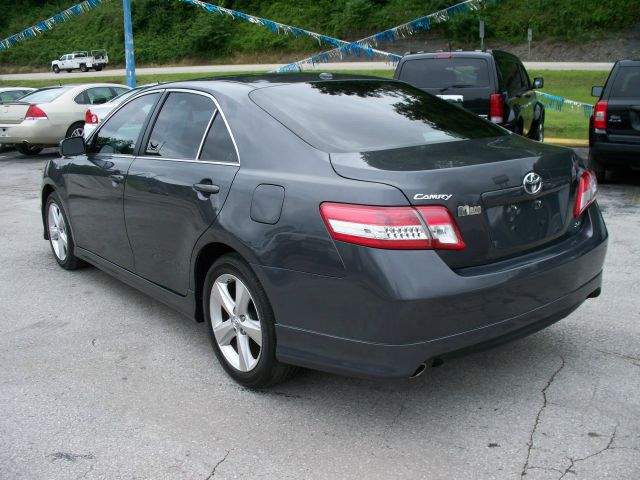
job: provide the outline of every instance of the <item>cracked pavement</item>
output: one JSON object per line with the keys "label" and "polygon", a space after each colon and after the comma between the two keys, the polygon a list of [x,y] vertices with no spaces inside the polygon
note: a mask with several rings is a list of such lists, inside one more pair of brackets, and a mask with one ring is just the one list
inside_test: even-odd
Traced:
{"label": "cracked pavement", "polygon": [[254,392],[235,385],[224,373],[212,353],[203,324],[197,324],[94,268],[68,273],[57,266],[43,238],[38,209],[40,176],[48,153],[31,160],[12,152],[0,152],[0,473],[0,479],[228,479],[232,478],[323,479],[492,479],[535,480],[640,479],[640,269],[640,173],[619,174],[601,188],[600,200],[611,236],[602,293],[562,321],[527,338],[429,369],[417,380],[368,381],[309,371],[271,390]]}

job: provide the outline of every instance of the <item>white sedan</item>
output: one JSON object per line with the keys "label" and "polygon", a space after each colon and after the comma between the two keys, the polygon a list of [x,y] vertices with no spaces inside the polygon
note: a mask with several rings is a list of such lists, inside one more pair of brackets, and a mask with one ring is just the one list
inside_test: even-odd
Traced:
{"label": "white sedan", "polygon": [[26,155],[38,154],[44,147],[57,146],[62,139],[72,136],[82,136],[87,105],[97,105],[102,104],[129,90],[129,87],[117,84],[85,84],[81,85],[64,85],[40,89],[17,100],[3,103],[0,107],[0,143],[14,145],[18,151]]}

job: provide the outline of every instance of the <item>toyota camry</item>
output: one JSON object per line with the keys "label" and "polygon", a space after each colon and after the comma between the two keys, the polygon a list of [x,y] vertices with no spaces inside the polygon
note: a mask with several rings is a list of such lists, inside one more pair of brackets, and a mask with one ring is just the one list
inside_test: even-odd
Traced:
{"label": "toyota camry", "polygon": [[60,143],[61,157],[47,162],[42,187],[44,234],[59,265],[69,271],[89,263],[206,325],[213,349],[225,372],[242,385],[261,387],[281,382],[300,366],[348,375],[376,377],[411,377],[444,358],[525,336],[567,316],[584,301],[599,295],[608,234],[598,206],[596,177],[571,150],[542,144],[521,137],[403,82],[370,77],[323,74],[272,74],[221,78],[157,85],[129,98],[110,113],[89,138],[71,137]]}

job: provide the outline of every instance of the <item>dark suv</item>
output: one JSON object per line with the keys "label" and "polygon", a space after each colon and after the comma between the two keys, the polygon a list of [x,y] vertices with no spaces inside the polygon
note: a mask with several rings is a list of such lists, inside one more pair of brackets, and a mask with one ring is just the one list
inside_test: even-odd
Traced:
{"label": "dark suv", "polygon": [[640,167],[640,60],[621,60],[616,63],[611,71],[604,87],[596,86],[592,87],[592,96],[599,98],[590,121],[589,137],[590,147],[589,163],[599,182],[604,182],[607,168],[611,166],[632,167]]}
{"label": "dark suv", "polygon": [[527,72],[519,58],[506,52],[495,50],[491,51],[457,51],[407,54],[400,60],[393,77],[411,84],[429,93],[434,94],[453,103],[458,103],[467,109],[518,134],[540,141],[544,141],[544,105],[537,99],[534,88],[542,88],[544,84],[543,77],[535,78],[532,84]]}

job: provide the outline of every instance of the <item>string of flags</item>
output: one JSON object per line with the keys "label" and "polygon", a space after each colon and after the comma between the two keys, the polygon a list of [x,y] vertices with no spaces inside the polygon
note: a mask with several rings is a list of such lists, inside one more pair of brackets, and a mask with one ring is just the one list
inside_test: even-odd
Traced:
{"label": "string of flags", "polygon": [[[364,51],[369,57],[373,55],[373,47],[382,42],[394,42],[401,38],[407,37],[419,32],[430,30],[433,24],[439,24],[447,22],[452,15],[478,10],[487,4],[494,3],[500,0],[467,0],[449,7],[391,28],[348,44],[339,46],[331,50],[317,54],[281,67],[276,71],[281,72],[301,71],[306,67],[314,67],[319,63],[342,60],[345,54],[351,54]],[[397,55],[388,55],[388,61],[393,64],[397,63],[401,57]]]}
{"label": "string of flags", "polygon": [[39,34],[52,29],[56,26],[65,22],[74,17],[79,16],[87,12],[101,4],[103,0],[85,0],[40,22],[4,39],[0,40],[0,50],[10,48],[20,42],[34,37]]}
{"label": "string of flags", "polygon": [[591,117],[594,112],[594,105],[569,99],[537,91],[535,92],[541,102],[545,105],[546,108],[560,112],[565,111],[565,106],[572,111],[582,112],[587,117]]}
{"label": "string of flags", "polygon": [[[346,48],[351,44],[349,42],[325,35],[297,27],[266,19],[205,2],[201,0],[179,0],[177,1],[199,7],[210,13],[216,13],[229,16],[235,19],[246,21],[255,25],[261,26],[277,34],[281,33],[295,37],[306,36],[310,37],[316,40],[319,45],[331,45],[335,47]],[[364,50],[369,57],[375,55],[384,57],[389,61],[398,61],[401,57],[395,54],[372,48],[357,45],[351,48],[354,54],[358,55]]]}

